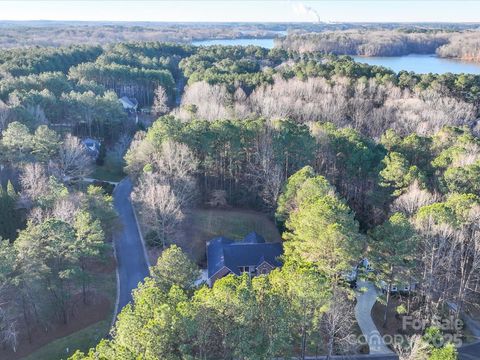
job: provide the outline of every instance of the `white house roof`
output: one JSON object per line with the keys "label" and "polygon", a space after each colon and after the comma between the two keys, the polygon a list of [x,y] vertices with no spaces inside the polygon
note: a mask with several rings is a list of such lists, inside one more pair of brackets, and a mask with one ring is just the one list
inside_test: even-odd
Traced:
{"label": "white house roof", "polygon": [[134,109],[138,106],[132,100],[125,96],[124,96],[119,99],[119,100],[122,104],[125,110],[126,109]]}

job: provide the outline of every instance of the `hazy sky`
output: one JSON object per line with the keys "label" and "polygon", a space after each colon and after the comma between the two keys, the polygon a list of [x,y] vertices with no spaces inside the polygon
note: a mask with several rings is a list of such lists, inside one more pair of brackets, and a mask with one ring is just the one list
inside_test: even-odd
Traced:
{"label": "hazy sky", "polygon": [[357,21],[388,22],[392,21],[407,22],[423,21],[454,22],[480,22],[480,1],[446,0],[382,0],[366,1],[362,0],[284,1],[255,1],[251,0],[235,1],[213,1],[121,0],[73,1],[67,0],[45,1],[10,1],[0,0],[0,20],[66,20],[149,21],[226,21],[277,22],[316,21],[318,15],[322,21]]}

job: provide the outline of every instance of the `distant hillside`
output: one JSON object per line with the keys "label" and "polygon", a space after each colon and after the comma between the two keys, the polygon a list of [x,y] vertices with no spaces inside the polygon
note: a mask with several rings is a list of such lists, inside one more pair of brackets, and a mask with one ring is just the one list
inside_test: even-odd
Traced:
{"label": "distant hillside", "polygon": [[379,29],[363,29],[332,31],[327,31],[319,33],[291,33],[277,41],[277,46],[287,50],[303,52],[313,52],[317,51],[326,54],[372,56],[399,56],[413,54],[436,54],[442,57],[455,58],[471,61],[480,61],[480,31],[471,29],[460,30],[450,27],[432,28],[404,27],[393,30]]}
{"label": "distant hillside", "polygon": [[86,44],[91,45],[101,45],[129,41],[188,42],[192,41],[219,38],[270,38],[288,33],[292,35],[311,33],[322,33],[328,31],[359,30],[386,30],[401,29],[416,32],[422,30],[441,29],[447,31],[460,31],[479,28],[479,24],[455,24],[413,23],[409,24],[401,23],[242,23],[205,23],[141,22],[123,22],[101,21],[90,22],[82,21],[51,21],[43,20],[21,21],[0,21],[0,48],[6,48],[32,46],[60,46]]}

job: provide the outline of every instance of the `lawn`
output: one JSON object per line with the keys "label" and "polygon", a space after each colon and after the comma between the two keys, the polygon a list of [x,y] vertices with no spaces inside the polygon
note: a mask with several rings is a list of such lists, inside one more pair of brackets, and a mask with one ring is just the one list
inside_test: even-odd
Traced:
{"label": "lawn", "polygon": [[89,175],[89,177],[100,180],[104,181],[108,181],[117,182],[121,180],[125,177],[125,175],[122,169],[117,167],[106,165],[101,166],[95,165],[93,172]]}
{"label": "lawn", "polygon": [[254,211],[239,209],[195,209],[185,223],[183,233],[179,241],[179,245],[193,257],[198,264],[204,266],[206,261],[205,246],[207,241],[218,236],[224,236],[236,240],[240,240],[250,232],[255,231],[264,237],[267,242],[279,242],[281,239],[279,232],[274,223],[264,214]]}
{"label": "lawn", "polygon": [[[20,359],[27,360],[56,360],[65,359],[72,355],[77,349],[85,351],[94,346],[109,333],[116,299],[116,279],[115,264],[111,262],[95,264],[95,279],[91,286],[102,296],[95,302],[84,309],[80,309],[76,317],[70,320],[68,326],[60,326],[51,330],[47,336],[43,339],[36,340],[47,344],[40,347],[38,343],[26,344],[23,353],[30,354]],[[30,345],[34,352],[29,351]]]}
{"label": "lawn", "polygon": [[97,344],[108,333],[111,324],[110,319],[108,319],[96,323],[72,334],[56,340],[44,346],[23,359],[24,360],[56,360],[65,359],[72,355],[78,349],[85,352],[89,349]]}

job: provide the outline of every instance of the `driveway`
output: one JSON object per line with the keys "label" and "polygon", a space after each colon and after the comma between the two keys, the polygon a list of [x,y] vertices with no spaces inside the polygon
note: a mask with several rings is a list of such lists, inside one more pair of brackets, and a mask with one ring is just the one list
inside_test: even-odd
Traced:
{"label": "driveway", "polygon": [[119,183],[116,187],[113,194],[114,200],[114,206],[119,215],[119,219],[122,226],[115,236],[114,241],[117,263],[117,275],[118,279],[117,302],[115,313],[115,318],[125,305],[129,303],[132,299],[132,290],[136,288],[141,281],[150,274],[145,257],[144,247],[140,237],[132,207],[130,200],[130,194],[132,190],[132,184],[128,177]]}
{"label": "driveway", "polygon": [[[366,355],[360,355],[349,357],[345,357],[345,359],[359,359],[391,360],[398,359],[398,356],[391,351],[385,344],[371,317],[371,310],[376,301],[377,295],[377,291],[375,287],[371,282],[359,281],[357,284],[359,288],[364,288],[368,290],[362,293],[357,293],[357,303],[355,309],[355,316],[360,327],[365,337],[369,344],[370,350],[370,354]],[[480,360],[480,342],[458,347],[459,360]],[[467,323],[477,337],[476,331],[480,331],[480,325],[470,318]]]}
{"label": "driveway", "polygon": [[357,303],[355,307],[355,316],[358,324],[365,338],[369,345],[371,355],[377,355],[381,356],[386,355],[393,355],[393,352],[386,346],[380,333],[376,327],[371,316],[371,311],[377,299],[377,292],[375,287],[371,282],[363,281],[358,281],[357,285],[359,289],[366,288],[366,292],[357,292]]}

